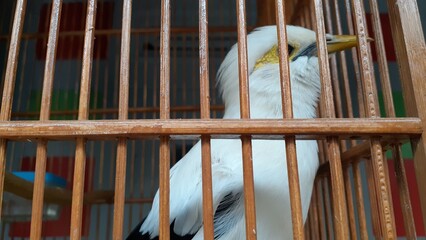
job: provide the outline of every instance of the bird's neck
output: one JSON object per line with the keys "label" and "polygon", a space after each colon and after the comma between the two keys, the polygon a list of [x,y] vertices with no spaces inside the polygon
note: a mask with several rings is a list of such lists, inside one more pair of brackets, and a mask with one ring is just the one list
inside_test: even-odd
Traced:
{"label": "bird's neck", "polygon": [[[278,119],[283,117],[282,110],[281,87],[277,68],[279,66],[271,66],[269,71],[267,70],[253,73],[250,77],[250,117],[254,119]],[[293,114],[294,118],[312,118],[316,117],[316,109],[320,92],[319,75],[315,74],[303,75],[305,74],[296,74],[291,79],[292,98],[293,106]],[[232,91],[227,91],[224,96],[225,108],[224,118],[240,118],[240,106],[238,85],[236,84],[233,86],[229,85],[227,86],[233,88]]]}
{"label": "bird's neck", "polygon": [[[272,93],[267,91],[258,91],[255,89],[250,88],[250,118],[255,119],[279,119],[283,117],[281,93],[277,92]],[[309,88],[308,86],[295,83],[292,86],[292,92],[293,114],[294,118],[314,118],[317,114],[316,108],[318,104],[319,92]],[[225,102],[225,111],[224,118],[233,119],[240,118],[240,104],[238,90],[235,95],[231,96],[226,100],[231,100]]]}

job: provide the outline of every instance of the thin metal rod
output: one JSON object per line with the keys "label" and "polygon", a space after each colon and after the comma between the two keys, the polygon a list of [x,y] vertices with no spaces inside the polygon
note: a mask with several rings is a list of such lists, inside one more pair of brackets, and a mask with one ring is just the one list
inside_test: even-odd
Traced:
{"label": "thin metal rod", "polygon": [[[62,0],[54,0],[52,6],[47,49],[42,94],[40,116],[40,122],[44,122],[49,120],[54,76],[57,45],[60,19],[62,4]],[[42,230],[43,201],[45,181],[45,176],[47,152],[47,140],[39,140],[37,147],[35,172],[34,187],[32,207],[32,211],[30,235],[30,239],[40,239]]]}
{"label": "thin metal rod", "polygon": [[[13,95],[14,91],[16,76],[19,54],[19,50],[21,42],[22,31],[24,23],[27,0],[20,0],[16,2],[14,18],[8,55],[4,82],[0,116],[0,121],[9,121],[11,116]],[[4,180],[6,163],[6,159],[7,141],[4,139],[0,139],[0,217],[2,210],[3,202]]]}
{"label": "thin metal rod", "polygon": [[[199,0],[199,26],[200,30],[199,37],[200,41],[199,45],[200,53],[199,51],[200,59],[200,91],[201,119],[210,119],[210,105],[209,82],[209,66],[208,23],[208,12],[207,8],[208,4],[207,0]],[[213,204],[212,181],[211,154],[210,136],[203,135],[201,139],[202,149],[202,174],[203,206],[203,219],[204,239],[214,239],[214,226],[213,217],[214,213]]]}
{"label": "thin metal rod", "polygon": [[[287,45],[287,41],[285,7],[284,1],[280,0],[276,0],[275,2],[278,39],[279,54],[280,72],[281,92],[283,117],[289,119],[293,118],[293,109],[290,78],[289,55]],[[285,141],[287,168],[289,188],[292,219],[293,239],[304,239],[303,219],[299,180],[298,167],[296,151],[296,142],[294,136],[286,136]]]}
{"label": "thin metal rod", "polygon": [[[128,120],[129,90],[129,76],[130,56],[131,22],[132,4],[132,0],[125,0],[123,3],[123,10],[121,44],[120,73],[119,98],[119,113],[118,118],[121,120]],[[124,209],[125,200],[126,178],[127,147],[127,142],[126,138],[119,138],[117,145],[116,162],[115,185],[114,207],[113,230],[113,239],[122,239],[123,235]]]}
{"label": "thin metal rod", "polygon": [[[90,97],[90,91],[92,71],[93,45],[94,41],[94,33],[97,0],[90,0],[87,5],[86,21],[83,53],[80,92],[79,109],[78,120],[87,120],[89,113],[88,113]],[[71,215],[70,239],[80,239],[81,237],[82,218],[83,212],[84,188],[85,175],[86,155],[86,142],[83,137],[76,140],[75,165],[74,172],[72,204],[71,209],[72,214]]]}
{"label": "thin metal rod", "polygon": [[[333,190],[332,192],[333,206],[335,239],[347,239],[349,236],[346,202],[345,197],[345,192],[342,169],[339,145],[338,139],[334,137],[328,137],[328,154],[330,165],[330,177]],[[322,9],[323,9],[322,0],[314,0],[314,4],[316,20],[317,38],[317,45],[319,57],[320,70],[322,93],[322,103],[324,107],[324,116],[330,118],[335,118],[333,95],[330,76],[330,72],[328,62],[328,55],[326,47],[324,20]]]}
{"label": "thin metal rod", "polygon": [[[161,0],[161,12],[160,53],[160,119],[170,119],[170,30],[171,23],[170,0]],[[160,223],[159,236],[161,240],[166,240],[170,239],[170,227],[169,229],[170,207],[170,185],[169,180],[170,176],[170,144],[168,136],[162,136],[160,139],[160,161],[159,174],[160,180],[159,189],[160,207],[159,211],[160,219]]]}
{"label": "thin metal rod", "polygon": [[[250,119],[249,84],[247,46],[246,14],[245,1],[243,0],[236,0],[237,7],[238,43],[239,83],[240,105],[240,111],[241,119]],[[241,137],[242,145],[244,192],[246,235],[246,239],[251,240],[256,240],[256,218],[255,205],[254,182],[253,172],[252,153],[252,146],[251,137],[247,135]]]}

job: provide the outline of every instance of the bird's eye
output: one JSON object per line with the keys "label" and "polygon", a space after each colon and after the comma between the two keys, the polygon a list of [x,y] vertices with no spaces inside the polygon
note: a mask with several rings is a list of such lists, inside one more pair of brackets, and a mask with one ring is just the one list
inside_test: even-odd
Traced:
{"label": "bird's eye", "polygon": [[290,45],[288,45],[288,53],[291,57],[293,50],[294,52],[294,47]]}
{"label": "bird's eye", "polygon": [[[294,50],[294,47],[290,45],[288,45],[288,55],[291,56]],[[278,47],[277,46],[276,51],[276,52],[279,57],[280,52]]]}

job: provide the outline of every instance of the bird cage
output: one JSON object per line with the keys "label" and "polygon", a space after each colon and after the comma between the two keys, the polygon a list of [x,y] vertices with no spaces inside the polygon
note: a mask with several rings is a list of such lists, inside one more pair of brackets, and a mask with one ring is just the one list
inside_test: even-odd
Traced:
{"label": "bird cage", "polygon": [[[229,150],[240,156],[241,189],[244,213],[241,234],[246,239],[262,239],[263,216],[256,207],[259,199],[256,169],[255,141],[277,142],[282,144],[286,167],[269,166],[289,177],[281,187],[289,192],[288,213],[275,213],[287,217],[290,231],[286,236],[268,232],[271,239],[393,239],[401,237],[412,239],[426,237],[426,125],[426,48],[424,38],[426,15],[426,2],[413,0],[262,0],[210,1],[168,0],[154,1],[110,0],[16,0],[0,2],[0,71],[2,92],[0,118],[0,187],[1,239],[125,239],[149,213],[154,200],[157,205],[159,239],[176,239],[174,228],[170,228],[174,211],[169,204],[180,205],[172,196],[174,184],[170,180],[170,170],[200,140],[200,218],[199,234],[206,239],[224,239],[216,234],[215,215],[218,210],[213,146],[213,142],[228,139],[241,142],[241,147]],[[280,118],[266,119],[249,115],[253,100],[250,85],[254,66],[247,34],[266,24],[278,35],[275,67],[280,83]],[[292,33],[285,25],[297,25],[314,31],[320,88],[320,95],[315,118],[301,118],[293,115],[292,96],[305,93],[291,87],[292,62],[288,43]],[[216,84],[221,65],[230,50],[238,60],[233,66],[239,93],[236,119],[223,118],[226,107]],[[306,204],[300,183],[306,177],[297,172],[305,157],[298,150],[306,141],[317,142],[318,150],[306,148],[318,156],[319,165]],[[337,35],[356,35],[356,47],[328,55],[327,48],[330,38],[326,33]],[[175,177],[189,186],[198,172]],[[159,199],[153,199],[159,187]]]}

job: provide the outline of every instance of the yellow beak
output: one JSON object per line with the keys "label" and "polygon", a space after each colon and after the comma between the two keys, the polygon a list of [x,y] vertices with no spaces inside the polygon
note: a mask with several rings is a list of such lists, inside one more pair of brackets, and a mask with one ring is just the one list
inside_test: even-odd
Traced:
{"label": "yellow beak", "polygon": [[[340,51],[357,46],[358,42],[357,36],[355,35],[334,35],[332,40],[327,42],[327,47],[328,53],[332,53]],[[368,37],[368,41],[373,41],[373,39]]]}

